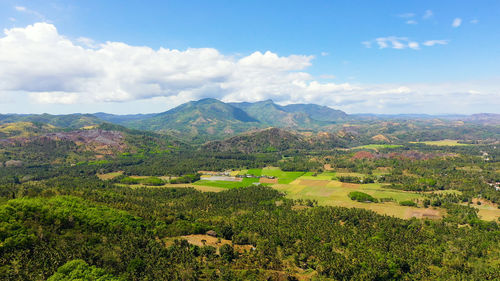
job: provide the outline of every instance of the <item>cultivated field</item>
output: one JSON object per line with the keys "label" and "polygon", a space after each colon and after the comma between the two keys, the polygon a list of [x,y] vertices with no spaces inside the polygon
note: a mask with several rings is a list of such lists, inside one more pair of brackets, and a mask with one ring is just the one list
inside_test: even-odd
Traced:
{"label": "cultivated field", "polygon": [[[417,199],[421,199],[423,197],[416,193],[396,190],[385,188],[380,184],[376,183],[372,184],[358,184],[344,183],[334,180],[326,180],[312,179],[308,176],[298,178],[289,184],[279,184],[273,185],[273,188],[285,192],[290,199],[304,199],[317,200],[319,205],[363,208],[372,210],[378,213],[403,218],[417,217],[422,218],[437,218],[441,217],[441,211],[439,210],[412,207],[400,206],[398,202]],[[378,199],[387,198],[391,198],[396,202],[372,203],[364,203],[351,200],[348,195],[351,191],[359,191],[369,194]]]}
{"label": "cultivated field", "polygon": [[443,140],[437,141],[432,141],[414,142],[410,142],[413,143],[422,144],[438,146],[468,146],[472,144],[468,144],[460,143],[459,142],[458,140],[452,140],[447,139]]}

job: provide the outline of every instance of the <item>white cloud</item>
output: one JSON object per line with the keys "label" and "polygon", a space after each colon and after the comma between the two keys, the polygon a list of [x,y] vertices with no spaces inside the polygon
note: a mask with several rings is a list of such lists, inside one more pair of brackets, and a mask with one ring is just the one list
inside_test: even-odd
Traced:
{"label": "white cloud", "polygon": [[412,41],[405,37],[402,37],[390,36],[388,37],[380,37],[373,40],[379,47],[379,49],[391,48],[394,49],[404,49],[408,48],[415,49],[419,49],[419,43]]}
{"label": "white cloud", "polygon": [[424,19],[430,19],[434,15],[432,10],[426,10],[423,16],[421,17]]}
{"label": "white cloud", "polygon": [[418,24],[418,22],[414,20],[409,20],[405,22],[407,23],[405,24],[414,25]]}
{"label": "white cloud", "polygon": [[462,19],[460,18],[455,18],[452,23],[452,27],[456,28],[460,26],[462,23]]}
{"label": "white cloud", "polygon": [[[312,65],[314,57],[301,55],[280,56],[270,51],[253,53],[245,56],[226,55],[213,48],[194,48],[183,50],[132,46],[121,42],[109,42],[98,44],[89,39],[71,40],[59,34],[55,26],[45,23],[39,23],[23,28],[6,29],[0,39],[0,98],[0,110],[7,112],[15,111],[13,104],[21,111],[52,107],[67,111],[69,107],[76,111],[101,109],[106,110],[110,104],[123,108],[122,112],[138,112],[153,108],[167,109],[187,101],[208,97],[218,98],[225,101],[257,101],[271,98],[280,104],[299,103],[315,103],[339,108],[351,112],[393,112],[442,110],[439,104],[450,103],[450,110],[471,110],[468,104],[475,106],[487,105],[493,108],[500,108],[498,95],[495,91],[500,83],[496,81],[488,87],[483,83],[470,84],[462,83],[451,83],[447,85],[404,85],[398,84],[376,85],[359,85],[348,83],[321,82],[305,70]],[[400,36],[374,39],[368,43],[393,48],[418,48],[425,45]],[[330,79],[334,76],[320,76],[319,79]],[[7,98],[13,102],[7,104],[3,103]],[[472,90],[482,93],[476,95]]]}
{"label": "white cloud", "polygon": [[327,56],[330,54],[327,52],[321,52],[321,56]]}
{"label": "white cloud", "polygon": [[26,7],[22,6],[16,6],[14,7],[16,11],[23,12],[27,11]]}
{"label": "white cloud", "polygon": [[391,48],[394,49],[404,49],[409,48],[415,50],[420,50],[420,44],[428,47],[436,45],[444,45],[448,44],[449,40],[429,40],[422,43],[417,42],[413,41],[406,37],[389,36],[387,37],[380,37],[370,41],[365,41],[361,43],[367,48],[371,48],[372,43],[376,43],[379,47],[379,49]]}
{"label": "white cloud", "polygon": [[429,40],[422,43],[422,44],[426,46],[443,45],[447,45],[449,41],[447,40]]}
{"label": "white cloud", "polygon": [[417,42],[412,42],[414,41],[408,43],[408,47],[412,49],[419,49],[419,43]]}
{"label": "white cloud", "polygon": [[469,22],[472,24],[478,24],[479,22],[479,20],[477,19],[473,19]]}

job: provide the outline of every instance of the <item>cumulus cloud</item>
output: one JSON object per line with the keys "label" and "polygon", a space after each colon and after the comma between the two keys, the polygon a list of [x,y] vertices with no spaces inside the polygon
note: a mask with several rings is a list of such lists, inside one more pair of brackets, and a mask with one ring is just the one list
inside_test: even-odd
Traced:
{"label": "cumulus cloud", "polygon": [[318,94],[332,93],[341,90],[351,91],[353,87],[347,84],[319,83],[315,82],[312,76],[303,70],[310,66],[314,56],[295,55],[281,56],[269,51],[263,52],[258,51],[242,57],[225,55],[212,48],[195,48],[180,50],[162,48],[155,50],[148,47],[131,46],[120,42],[108,42],[99,44],[88,38],[82,37],[75,40],[71,40],[59,34],[55,26],[47,23],[38,23],[22,28],[15,28],[4,30],[4,36],[0,38],[0,91],[26,93],[33,100],[40,103],[56,103],[67,104],[78,103],[121,102],[159,97],[177,98],[185,100],[196,99],[209,96],[224,99],[257,100],[273,97],[280,101],[292,97],[295,101],[307,96],[311,99]]}
{"label": "cumulus cloud", "polygon": [[414,25],[418,24],[418,22],[414,20],[409,20],[405,22],[407,23],[405,24]]}
{"label": "cumulus cloud", "polygon": [[[395,108],[401,111],[406,103],[421,104],[425,110],[427,105],[457,98],[449,98],[455,92],[465,97],[472,96],[472,92],[459,92],[463,89],[472,89],[481,93],[481,99],[494,100],[490,90],[479,85],[460,85],[452,89],[424,88],[418,85],[360,85],[317,80],[331,79],[335,76],[319,76],[318,79],[305,70],[312,65],[315,56],[301,55],[281,56],[270,51],[256,52],[243,56],[223,54],[212,48],[193,48],[182,50],[133,46],[119,42],[98,43],[84,37],[74,40],[63,37],[51,23],[38,23],[22,28],[6,29],[0,39],[0,96],[4,102],[7,98],[21,104],[28,99],[36,104],[46,106],[59,104],[76,109],[102,107],[109,103],[147,107],[161,103],[165,103],[164,109],[192,100],[208,97],[218,98],[224,101],[257,101],[271,98],[280,104],[301,103],[314,103],[336,107],[351,112],[375,112]],[[366,42],[367,45],[375,44],[382,48],[410,48],[417,49],[421,46],[440,44],[438,39],[421,44],[403,37],[388,37]],[[5,110],[12,111],[12,106],[4,105]],[[413,113],[419,107],[411,107]],[[137,112],[133,109],[125,112]]]}
{"label": "cumulus cloud", "polygon": [[462,23],[462,19],[460,18],[455,18],[452,23],[452,27],[456,28],[460,26]]}

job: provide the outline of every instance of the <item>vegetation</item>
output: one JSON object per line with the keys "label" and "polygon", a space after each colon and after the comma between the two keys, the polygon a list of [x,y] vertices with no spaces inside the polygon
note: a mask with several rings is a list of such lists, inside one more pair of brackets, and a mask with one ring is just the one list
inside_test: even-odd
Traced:
{"label": "vegetation", "polygon": [[349,196],[351,200],[355,200],[359,202],[377,202],[379,201],[370,195],[362,192],[353,191],[355,192],[349,192]]}
{"label": "vegetation", "polygon": [[[190,103],[163,114],[124,117],[96,114],[106,120],[137,128],[144,126],[158,132],[145,132],[107,123],[92,115],[53,116],[49,115],[0,115],[0,280],[499,280],[500,232],[500,192],[496,190],[500,177],[499,127],[493,122],[478,125],[472,119],[454,127],[450,120],[350,116],[334,110],[307,105],[278,106],[270,101],[257,104],[226,104],[212,99]],[[232,177],[229,181],[201,178],[202,170]],[[444,139],[467,145],[430,145]],[[271,123],[297,130],[266,129]],[[235,133],[254,130],[234,138]]]}

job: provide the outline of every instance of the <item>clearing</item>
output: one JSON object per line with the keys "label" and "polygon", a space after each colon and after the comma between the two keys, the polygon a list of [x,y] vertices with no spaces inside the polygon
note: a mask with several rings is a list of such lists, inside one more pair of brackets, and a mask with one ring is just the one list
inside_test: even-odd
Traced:
{"label": "clearing", "polygon": [[[271,187],[286,193],[288,198],[293,199],[305,199],[316,200],[319,205],[333,206],[352,207],[368,209],[378,213],[407,219],[412,217],[423,218],[440,218],[442,215],[441,210],[435,209],[428,209],[398,205],[401,201],[421,199],[423,197],[416,193],[385,188],[382,184],[375,183],[371,184],[349,184],[334,180],[327,181],[325,180],[314,180],[298,178],[290,184],[276,184]],[[392,198],[395,202],[373,203],[364,203],[351,200],[347,195],[353,191],[357,191],[366,193],[378,199],[387,198]]]}
{"label": "clearing", "polygon": [[97,174],[97,177],[102,180],[110,180],[115,178],[123,174],[125,172],[121,171],[116,171],[118,172],[114,172],[103,174]]}
{"label": "clearing", "polygon": [[446,140],[432,141],[413,142],[411,142],[409,143],[422,144],[438,146],[468,146],[472,145],[470,144],[459,143],[459,140],[455,140],[445,139]]}
{"label": "clearing", "polygon": [[165,246],[170,246],[174,244],[174,240],[187,240],[188,244],[195,245],[200,247],[207,246],[211,246],[216,248],[216,253],[219,254],[219,250],[222,246],[227,244],[232,245],[237,252],[242,253],[254,249],[253,245],[233,245],[231,240],[228,240],[207,235],[199,234],[189,235],[174,237],[170,237],[165,239]]}
{"label": "clearing", "polygon": [[360,149],[369,149],[373,150],[378,151],[378,149],[390,148],[394,148],[403,147],[403,145],[384,144],[367,144],[369,145],[365,145],[354,147],[352,147],[351,150]]}

